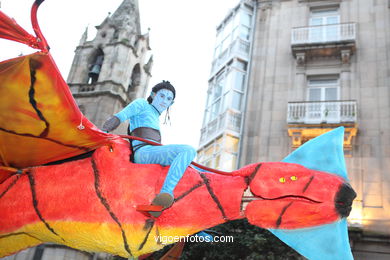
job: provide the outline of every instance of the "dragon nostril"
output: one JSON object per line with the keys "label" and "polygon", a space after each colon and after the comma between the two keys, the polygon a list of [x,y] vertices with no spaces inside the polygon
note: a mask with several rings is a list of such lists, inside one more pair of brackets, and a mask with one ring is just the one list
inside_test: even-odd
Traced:
{"label": "dragon nostril", "polygon": [[337,211],[341,217],[348,217],[352,208],[351,207],[353,201],[356,197],[356,193],[348,183],[344,183],[340,186],[339,190],[336,195],[335,202],[335,207]]}

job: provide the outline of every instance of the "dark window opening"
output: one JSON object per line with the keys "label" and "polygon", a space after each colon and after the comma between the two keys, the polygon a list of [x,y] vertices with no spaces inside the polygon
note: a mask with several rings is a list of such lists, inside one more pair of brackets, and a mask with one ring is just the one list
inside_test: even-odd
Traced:
{"label": "dark window opening", "polygon": [[89,65],[88,80],[88,84],[93,84],[97,82],[100,74],[104,58],[104,54],[102,50],[99,47],[93,56],[94,58],[92,59],[93,63]]}
{"label": "dark window opening", "polygon": [[116,28],[114,32],[113,39],[115,41],[117,41],[119,37],[119,32]]}
{"label": "dark window opening", "polygon": [[140,65],[138,64],[136,64],[133,69],[130,82],[128,87],[128,91],[130,92],[132,88],[133,88],[140,85],[141,77]]}

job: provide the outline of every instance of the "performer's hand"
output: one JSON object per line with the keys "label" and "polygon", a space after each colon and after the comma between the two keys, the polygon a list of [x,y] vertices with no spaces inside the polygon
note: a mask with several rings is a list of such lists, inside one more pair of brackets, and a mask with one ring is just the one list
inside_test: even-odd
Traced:
{"label": "performer's hand", "polygon": [[102,128],[103,131],[108,132],[115,130],[119,125],[120,123],[120,119],[115,116],[111,116],[104,124]]}

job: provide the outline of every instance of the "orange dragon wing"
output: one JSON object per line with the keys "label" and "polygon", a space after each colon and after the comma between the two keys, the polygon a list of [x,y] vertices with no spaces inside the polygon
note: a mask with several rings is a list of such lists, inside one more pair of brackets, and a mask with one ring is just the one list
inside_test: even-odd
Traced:
{"label": "orange dragon wing", "polygon": [[78,155],[109,143],[114,136],[101,131],[83,116],[76,103],[67,84],[62,77],[48,50],[49,48],[39,29],[36,19],[36,11],[41,1],[36,0],[31,11],[33,27],[37,37],[31,35],[22,28],[13,20],[0,11],[0,38],[3,38],[23,43],[40,50],[39,52],[0,62],[0,183],[17,169],[40,165]]}

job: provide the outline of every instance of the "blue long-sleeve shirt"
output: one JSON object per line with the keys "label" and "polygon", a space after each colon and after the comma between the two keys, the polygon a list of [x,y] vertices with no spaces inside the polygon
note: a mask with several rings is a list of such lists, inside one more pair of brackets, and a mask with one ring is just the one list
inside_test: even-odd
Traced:
{"label": "blue long-sleeve shirt", "polygon": [[[144,99],[140,98],[135,100],[129,104],[123,109],[119,112],[114,115],[119,119],[121,123],[127,120],[129,120],[130,125],[129,126],[130,132],[137,128],[142,127],[147,127],[155,129],[160,131],[160,124],[159,117],[160,115],[156,108],[155,108]],[[133,141],[133,145],[137,145],[143,142],[137,141]]]}

